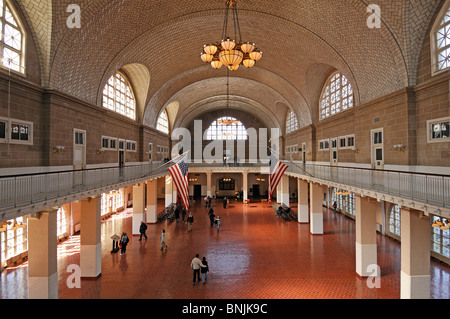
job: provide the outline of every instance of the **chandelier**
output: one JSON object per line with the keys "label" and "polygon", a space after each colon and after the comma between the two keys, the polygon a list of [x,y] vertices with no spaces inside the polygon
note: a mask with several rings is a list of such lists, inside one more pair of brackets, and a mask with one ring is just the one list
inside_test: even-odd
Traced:
{"label": "chandelier", "polygon": [[[253,65],[262,58],[262,53],[253,42],[243,42],[242,39],[240,30],[238,14],[236,6],[237,0],[226,0],[226,6],[225,15],[222,36],[222,40],[213,44],[206,44],[201,55],[202,62],[209,63],[215,69],[219,69],[223,66],[227,66],[230,71],[236,71],[241,64],[250,69]],[[232,10],[234,29],[234,39],[232,39],[227,35],[228,31],[229,10]]]}

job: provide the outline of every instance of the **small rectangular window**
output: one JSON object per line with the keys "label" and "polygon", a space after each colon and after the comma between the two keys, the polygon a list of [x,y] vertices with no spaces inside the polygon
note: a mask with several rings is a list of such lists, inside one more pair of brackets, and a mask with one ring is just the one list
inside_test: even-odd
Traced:
{"label": "small rectangular window", "polygon": [[344,138],[340,138],[340,146],[339,144],[340,148],[345,148],[346,146],[346,139]]}
{"label": "small rectangular window", "polygon": [[348,137],[347,141],[347,145],[348,147],[352,147],[355,146],[354,139],[356,139],[352,136],[353,137]]}
{"label": "small rectangular window", "polygon": [[7,122],[3,121],[0,121],[0,139],[6,139],[6,126]]}

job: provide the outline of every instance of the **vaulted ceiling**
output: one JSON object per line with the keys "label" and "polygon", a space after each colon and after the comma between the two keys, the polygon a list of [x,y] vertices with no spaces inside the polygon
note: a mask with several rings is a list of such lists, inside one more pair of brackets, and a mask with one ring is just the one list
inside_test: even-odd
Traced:
{"label": "vaulted ceiling", "polygon": [[[118,70],[122,70],[128,75],[138,98],[139,122],[155,128],[158,115],[169,105],[178,105],[169,113],[174,126],[186,125],[204,112],[224,108],[226,99],[226,69],[215,70],[200,60],[200,53],[204,44],[221,40],[225,0],[80,0],[82,23],[80,29],[69,29],[66,24],[67,8],[73,0],[38,1],[17,0],[33,36],[39,59],[42,85],[60,90],[91,103],[101,106],[102,90],[108,79]],[[288,109],[295,112],[302,126],[314,123],[317,119],[319,98],[325,81],[333,71],[338,70],[347,76],[353,87],[357,105],[371,100],[415,83],[418,59],[429,25],[443,1],[415,0],[377,0],[381,10],[382,28],[371,29],[367,25],[369,3],[362,0],[238,0],[239,16],[243,40],[253,41],[265,54],[253,69],[241,68],[231,74],[230,93],[233,106],[261,119],[267,126],[282,127]]]}

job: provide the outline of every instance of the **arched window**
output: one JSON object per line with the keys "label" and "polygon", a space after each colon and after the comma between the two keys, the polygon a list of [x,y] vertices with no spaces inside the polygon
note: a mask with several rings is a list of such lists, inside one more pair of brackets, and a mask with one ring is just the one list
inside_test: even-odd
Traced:
{"label": "arched window", "polygon": [[295,131],[299,129],[299,125],[298,120],[296,114],[292,111],[291,110],[288,114],[286,122],[286,134],[288,134]]}
{"label": "arched window", "polygon": [[393,235],[399,236],[401,235],[400,228],[400,210],[398,205],[393,205],[390,211],[389,218],[389,229],[390,233],[395,234]]}
{"label": "arched window", "polygon": [[14,12],[4,0],[0,0],[0,8],[1,38],[1,42],[2,66],[21,73],[24,73],[24,56],[25,38],[24,33]]}
{"label": "arched window", "polygon": [[206,136],[207,134],[206,140],[247,140],[248,137],[245,126],[238,120],[232,117],[222,117],[213,122],[207,131]]}
{"label": "arched window", "polygon": [[324,119],[353,107],[354,105],[354,99],[353,90],[351,85],[346,77],[340,73],[336,72],[331,76],[327,82],[323,91],[320,103],[320,119]]}
{"label": "arched window", "polygon": [[118,113],[134,120],[136,119],[136,102],[134,94],[130,84],[126,77],[119,72],[118,71],[115,75],[110,78],[105,86],[103,93],[103,107]]}
{"label": "arched window", "polygon": [[443,8],[441,13],[438,17],[433,27],[431,32],[432,46],[432,55],[433,65],[432,72],[435,73],[446,70],[450,67],[450,1],[447,1]]}
{"label": "arched window", "polygon": [[166,110],[164,110],[159,117],[157,123],[157,130],[158,130],[164,133],[169,134],[169,125],[168,116]]}

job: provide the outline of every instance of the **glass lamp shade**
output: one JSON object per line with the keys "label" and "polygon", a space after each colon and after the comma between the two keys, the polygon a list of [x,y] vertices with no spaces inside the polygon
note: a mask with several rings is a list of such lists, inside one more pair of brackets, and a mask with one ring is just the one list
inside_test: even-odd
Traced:
{"label": "glass lamp shade", "polygon": [[218,51],[218,47],[214,44],[207,44],[209,45],[204,45],[204,51],[206,54],[213,55]]}
{"label": "glass lamp shade", "polygon": [[240,65],[238,63],[237,65],[233,65],[229,66],[228,67],[230,71],[234,71],[238,70],[238,69]]}
{"label": "glass lamp shade", "polygon": [[252,58],[245,58],[243,61],[243,65],[248,68],[250,68],[254,66],[256,62],[257,61],[250,59]]}
{"label": "glass lamp shade", "polygon": [[226,50],[221,52],[220,51],[219,57],[220,61],[224,64],[222,65],[229,66],[238,65],[242,62],[243,58],[243,54],[241,51],[235,50]]}
{"label": "glass lamp shade", "polygon": [[215,56],[210,54],[204,53],[202,53],[201,56],[202,61],[206,63],[210,63],[213,59],[214,57]]}
{"label": "glass lamp shade", "polygon": [[244,42],[241,46],[241,50],[245,53],[249,53],[253,51],[254,51],[255,47],[256,48],[254,43],[250,42]]}
{"label": "glass lamp shade", "polygon": [[222,63],[219,59],[213,59],[211,62],[211,66],[215,69],[219,69],[221,68],[223,64]]}
{"label": "glass lamp shade", "polygon": [[229,38],[222,40],[221,45],[224,50],[232,50],[234,49],[236,45],[235,40],[233,40]]}
{"label": "glass lamp shade", "polygon": [[249,57],[254,60],[257,61],[259,61],[262,57],[262,52],[256,49],[255,50],[250,53],[249,52]]}

